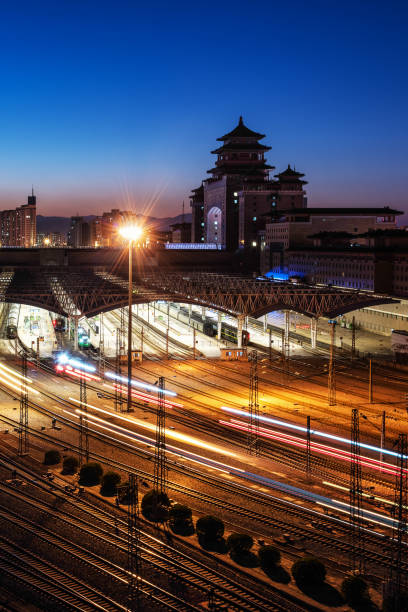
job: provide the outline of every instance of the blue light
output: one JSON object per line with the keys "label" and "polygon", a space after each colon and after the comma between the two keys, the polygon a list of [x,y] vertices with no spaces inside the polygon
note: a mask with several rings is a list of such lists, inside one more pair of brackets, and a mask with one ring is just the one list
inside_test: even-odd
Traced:
{"label": "blue light", "polygon": [[57,358],[57,362],[62,365],[69,365],[78,369],[89,372],[95,372],[97,368],[80,360],[70,357],[68,353],[60,353]]}
{"label": "blue light", "polygon": [[[158,391],[158,387],[154,385],[151,385],[147,383],[143,383],[139,381],[131,380],[131,385],[137,387],[153,391]],[[123,383],[128,384],[128,378],[118,375],[112,372],[105,372],[106,377]],[[164,390],[163,393],[167,395],[175,397],[177,394],[176,392],[168,390]]]}
{"label": "blue light", "polygon": [[268,278],[271,278],[275,280],[288,280],[289,276],[287,273],[286,273],[270,271],[264,274],[264,276]]}

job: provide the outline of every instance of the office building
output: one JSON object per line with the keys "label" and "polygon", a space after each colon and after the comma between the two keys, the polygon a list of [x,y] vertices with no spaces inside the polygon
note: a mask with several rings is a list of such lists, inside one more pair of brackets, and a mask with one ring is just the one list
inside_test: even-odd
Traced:
{"label": "office building", "polygon": [[36,242],[36,197],[32,190],[32,194],[28,196],[27,203],[20,206],[15,209],[0,211],[0,243],[2,247],[20,247],[27,248],[35,246]]}

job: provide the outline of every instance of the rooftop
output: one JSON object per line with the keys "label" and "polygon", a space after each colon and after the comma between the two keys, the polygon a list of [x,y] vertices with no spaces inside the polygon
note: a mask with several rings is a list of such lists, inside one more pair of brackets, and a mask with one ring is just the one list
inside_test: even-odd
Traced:
{"label": "rooftop", "polygon": [[255,132],[251,130],[244,124],[242,116],[240,116],[238,126],[230,132],[226,134],[221,137],[217,138],[218,141],[224,141],[235,138],[249,138],[257,140],[262,139],[266,135]]}
{"label": "rooftop", "polygon": [[327,207],[321,207],[293,209],[278,211],[283,215],[324,215],[328,216],[332,215],[357,216],[371,215],[369,216],[400,215],[405,214],[401,211],[398,211],[387,206],[385,207],[335,207],[331,208]]}

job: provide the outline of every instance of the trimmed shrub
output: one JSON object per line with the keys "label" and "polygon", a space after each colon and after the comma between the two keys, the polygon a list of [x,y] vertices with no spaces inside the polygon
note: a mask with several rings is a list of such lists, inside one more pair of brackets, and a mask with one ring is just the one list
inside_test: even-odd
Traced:
{"label": "trimmed shrub", "polygon": [[293,577],[298,585],[315,586],[322,584],[324,582],[326,575],[326,570],[324,564],[318,559],[314,557],[303,557],[294,563],[291,570]]}
{"label": "trimmed shrub", "polygon": [[177,534],[182,535],[192,535],[194,532],[194,528],[192,518],[192,510],[188,506],[181,504],[177,503],[170,508],[168,517],[171,529]]}
{"label": "trimmed shrub", "polygon": [[214,541],[223,537],[224,531],[224,525],[223,521],[211,515],[207,515],[197,520],[196,526],[196,530],[198,537],[208,541]]}
{"label": "trimmed shrub", "polygon": [[142,513],[145,518],[150,521],[162,523],[168,521],[170,502],[167,493],[160,493],[155,490],[148,491],[142,499],[141,506]]}
{"label": "trimmed shrub", "polygon": [[77,458],[73,456],[68,456],[63,459],[63,466],[62,473],[67,474],[75,474],[77,471],[79,464],[79,462]]}
{"label": "trimmed shrub", "polygon": [[274,546],[270,545],[265,545],[260,547],[258,551],[258,557],[261,568],[266,572],[275,570],[277,565],[280,563],[281,555],[279,549]]}
{"label": "trimmed shrub", "polygon": [[49,450],[45,452],[44,457],[44,465],[54,465],[60,463],[61,459],[61,455],[59,451],[57,450]]}
{"label": "trimmed shrub", "polygon": [[117,491],[117,487],[121,481],[121,476],[117,472],[111,471],[107,471],[103,476],[101,482],[101,486],[100,493],[105,496],[112,496],[116,495]]}
{"label": "trimmed shrub", "polygon": [[227,538],[226,545],[229,552],[234,552],[237,554],[241,554],[249,552],[253,545],[253,538],[246,534],[237,533],[233,533]]}
{"label": "trimmed shrub", "polygon": [[103,469],[100,463],[94,462],[90,462],[83,465],[81,468],[79,475],[79,484],[85,486],[92,486],[96,485],[100,483],[103,472]]}
{"label": "trimmed shrub", "polygon": [[360,604],[364,601],[367,601],[369,597],[367,584],[361,576],[356,575],[354,576],[349,576],[344,579],[341,586],[341,591],[344,597],[346,602],[351,606]]}

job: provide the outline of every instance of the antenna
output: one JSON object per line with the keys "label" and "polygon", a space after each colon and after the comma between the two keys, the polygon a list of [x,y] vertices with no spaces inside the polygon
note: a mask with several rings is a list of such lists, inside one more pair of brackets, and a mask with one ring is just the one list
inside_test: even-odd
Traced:
{"label": "antenna", "polygon": [[182,204],[182,218],[181,222],[184,226],[185,218],[185,204],[183,199]]}

